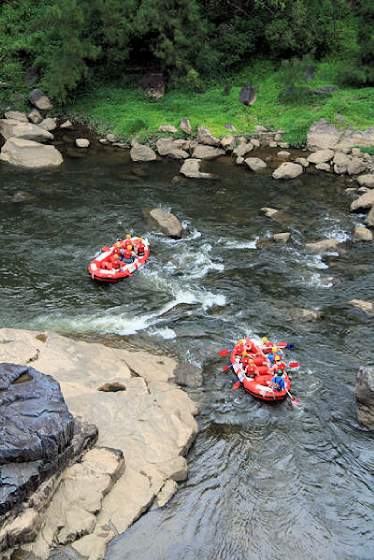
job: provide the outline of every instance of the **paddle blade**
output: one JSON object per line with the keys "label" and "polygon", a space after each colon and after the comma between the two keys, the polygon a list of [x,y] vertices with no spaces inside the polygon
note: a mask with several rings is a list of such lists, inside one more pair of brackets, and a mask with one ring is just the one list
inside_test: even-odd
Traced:
{"label": "paddle blade", "polygon": [[242,384],[238,381],[239,382],[235,382],[232,386],[232,391],[235,391],[239,389],[241,385]]}
{"label": "paddle blade", "polygon": [[225,357],[229,355],[230,353],[231,352],[227,349],[223,349],[218,352],[218,353],[221,357]]}
{"label": "paddle blade", "polygon": [[286,348],[290,350],[294,349],[295,348],[295,344],[291,343],[289,344],[287,344]]}
{"label": "paddle blade", "polygon": [[292,369],[299,369],[300,365],[297,361],[291,361],[290,363],[289,361],[288,367]]}
{"label": "paddle blade", "polygon": [[225,372],[229,371],[231,368],[232,367],[227,365],[223,367],[222,371]]}
{"label": "paddle blade", "polygon": [[276,347],[281,348],[279,349],[284,349],[288,347],[288,344],[286,342],[282,341],[281,342],[275,343]]}

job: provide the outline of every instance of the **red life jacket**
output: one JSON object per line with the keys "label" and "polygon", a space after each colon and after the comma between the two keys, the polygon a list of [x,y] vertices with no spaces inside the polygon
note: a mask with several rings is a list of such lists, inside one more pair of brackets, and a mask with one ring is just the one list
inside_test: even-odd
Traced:
{"label": "red life jacket", "polygon": [[130,250],[126,249],[125,250],[123,255],[125,259],[131,259],[132,257],[132,252]]}
{"label": "red life jacket", "polygon": [[138,246],[138,253],[144,253],[145,251],[145,247],[143,243],[139,243]]}

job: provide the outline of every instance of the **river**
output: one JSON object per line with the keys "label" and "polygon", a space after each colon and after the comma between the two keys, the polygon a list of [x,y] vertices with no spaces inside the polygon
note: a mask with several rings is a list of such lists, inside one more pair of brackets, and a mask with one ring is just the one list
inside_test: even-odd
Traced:
{"label": "river", "polygon": [[[91,148],[85,155],[71,147],[60,170],[26,172],[1,164],[0,238],[2,250],[0,265],[1,326],[43,329],[165,351],[203,367],[205,385],[192,393],[201,408],[199,435],[189,455],[190,475],[166,508],[149,512],[109,546],[107,560],[255,560],[372,559],[374,549],[372,436],[357,423],[354,396],[355,374],[360,365],[374,362],[374,321],[345,303],[353,298],[374,299],[374,244],[351,244],[353,224],[360,222],[360,216],[350,215],[346,180],[312,171],[293,181],[277,182],[268,173],[256,175],[223,159],[206,166],[219,177],[212,181],[176,180],[179,164],[169,160],[148,164],[131,164],[127,152]],[[292,341],[297,347],[291,356],[304,365],[294,379],[293,389],[301,400],[301,407],[263,405],[241,391],[231,392],[232,379],[224,373],[216,352],[245,334]],[[128,232],[129,228],[149,239],[153,253],[146,267],[131,279],[111,286],[94,284],[84,270],[97,248]],[[143,209],[158,206],[170,209],[183,220],[187,233],[183,240],[171,240],[154,230],[144,219]],[[304,243],[328,237],[346,241],[343,255],[316,256],[305,250]],[[291,230],[293,241],[288,245],[258,242],[274,233]],[[320,309],[323,317],[313,322],[303,322],[295,315],[299,308]],[[285,210],[283,225],[264,216],[259,209],[264,206]],[[18,190],[25,192],[23,203],[13,197]]]}

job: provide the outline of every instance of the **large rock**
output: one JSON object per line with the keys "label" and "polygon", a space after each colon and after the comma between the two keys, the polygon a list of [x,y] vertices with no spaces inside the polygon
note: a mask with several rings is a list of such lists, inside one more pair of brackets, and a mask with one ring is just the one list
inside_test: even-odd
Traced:
{"label": "large rock", "polygon": [[45,118],[40,122],[39,126],[45,130],[50,131],[52,131],[56,129],[57,127],[57,118]]}
{"label": "large rock", "polygon": [[308,162],[316,164],[323,163],[325,163],[331,160],[334,156],[334,151],[329,149],[324,149],[326,150],[318,150],[318,151],[311,154],[307,157]]}
{"label": "large rock", "polygon": [[358,420],[367,427],[372,430],[374,429],[374,367],[361,367],[357,373],[356,384],[356,393]]}
{"label": "large rock", "polygon": [[300,157],[299,157],[295,159],[295,163],[302,165],[302,167],[307,168],[309,166],[309,162],[306,158]]}
{"label": "large rock", "polygon": [[0,122],[0,132],[7,141],[10,138],[21,138],[27,140],[32,140],[36,142],[45,142],[53,140],[53,135],[49,132],[38,126],[30,123],[25,123],[18,121],[10,119],[2,119]]}
{"label": "large rock", "polygon": [[164,124],[159,126],[159,131],[173,134],[177,133],[177,129],[175,126],[167,124]]}
{"label": "large rock", "polygon": [[374,174],[365,174],[367,175],[362,175],[357,178],[357,180],[360,186],[366,187],[372,189],[374,189]]}
{"label": "large rock", "polygon": [[[126,461],[125,471],[116,470],[116,460],[109,451],[105,460],[95,457],[94,464],[105,464],[100,470],[89,460],[91,466],[72,470],[79,478],[75,483],[69,476],[72,486],[65,506],[54,509],[54,516],[47,514],[49,521],[59,519],[58,538],[72,540],[73,549],[87,558],[99,560],[104,556],[106,543],[119,533],[123,532],[144,512],[150,507],[167,480],[185,480],[187,473],[186,454],[197,432],[197,425],[193,415],[197,413],[196,407],[184,392],[174,384],[176,363],[173,359],[163,356],[111,348],[101,345],[72,340],[53,333],[40,333],[2,329],[0,333],[0,360],[26,363],[30,359],[36,360],[39,369],[53,376],[59,382],[65,399],[72,413],[90,422],[95,421],[99,430],[98,446],[123,451]],[[48,520],[37,539],[22,548],[39,559],[46,560],[54,535]],[[123,383],[127,390],[118,392],[103,392],[96,390],[108,381]],[[93,480],[87,486],[85,479],[90,473],[107,474],[105,486],[100,483],[96,489]],[[79,483],[83,486],[79,505],[84,508],[76,512],[73,497],[81,491]],[[119,477],[115,485],[112,473]],[[82,536],[77,535],[75,529],[82,530]],[[113,465],[110,471],[106,470],[109,462]],[[54,497],[49,507],[54,508]]]}
{"label": "large rock", "polygon": [[322,149],[331,149],[340,148],[338,149],[351,148],[357,146],[367,147],[374,146],[374,128],[368,129],[364,131],[350,130],[352,129],[344,130],[337,129],[334,125],[328,123],[324,118],[312,125],[307,135],[307,146],[309,150],[314,151]]}
{"label": "large rock", "polygon": [[227,151],[231,151],[234,149],[235,143],[235,137],[233,136],[225,136],[221,138],[220,143],[221,147],[225,150]]}
{"label": "large rock", "polygon": [[158,225],[162,232],[173,238],[182,238],[183,228],[181,223],[176,216],[169,212],[160,208],[153,208],[149,213],[149,215],[152,219]]}
{"label": "large rock", "polygon": [[213,146],[219,146],[219,139],[213,136],[208,129],[203,127],[199,126],[197,132],[197,138],[196,138],[198,143],[201,144]]}
{"label": "large rock", "polygon": [[63,158],[60,152],[53,146],[48,146],[32,141],[19,138],[10,138],[1,149],[0,160],[4,161],[17,166],[37,169],[35,168],[55,167],[61,165],[63,162]]}
{"label": "large rock", "polygon": [[188,152],[180,147],[178,141],[170,138],[162,138],[156,141],[156,145],[158,153],[162,156],[168,156],[175,159],[185,159],[189,157]]}
{"label": "large rock", "polygon": [[335,239],[326,239],[315,242],[306,243],[305,245],[306,249],[314,253],[321,253],[333,251],[337,251],[339,246],[339,242]]}
{"label": "large rock", "polygon": [[183,164],[180,170],[180,173],[185,176],[190,178],[203,179],[213,179],[214,175],[210,173],[202,172],[200,170],[200,166],[201,160],[192,158],[190,159],[186,159]]}
{"label": "large rock", "polygon": [[334,172],[337,174],[343,174],[347,172],[349,163],[350,163],[350,159],[345,153],[341,152],[336,152],[333,159],[334,168]]}
{"label": "large rock", "polygon": [[85,138],[77,138],[75,141],[76,146],[79,148],[87,148],[90,146],[90,142],[89,139]]}
{"label": "large rock", "polygon": [[362,159],[358,157],[352,157],[349,162],[347,167],[347,171],[349,175],[357,175],[363,172],[367,169],[367,165],[365,161]]}
{"label": "large rock", "polygon": [[40,112],[35,108],[33,109],[32,109],[28,115],[28,120],[34,124],[38,124],[42,122],[43,118]]}
{"label": "large rock", "polygon": [[353,306],[354,307],[367,314],[370,315],[374,312],[374,303],[369,301],[358,299],[353,299],[348,302],[348,304]]}
{"label": "large rock", "polygon": [[252,143],[245,140],[244,140],[239,143],[239,145],[233,150],[233,154],[238,157],[243,157],[248,153],[253,150],[254,147]]}
{"label": "large rock", "polygon": [[352,202],[351,207],[350,206],[351,211],[357,211],[364,210],[370,208],[374,205],[374,190],[370,190]]}
{"label": "large rock", "polygon": [[354,242],[365,241],[372,241],[373,239],[373,233],[369,229],[364,226],[360,225],[356,225],[354,230],[353,239]]}
{"label": "large rock", "polygon": [[285,244],[289,241],[291,237],[291,233],[289,232],[283,232],[279,233],[273,234],[273,239],[276,243]]}
{"label": "large rock", "polygon": [[28,122],[28,119],[26,113],[21,112],[17,111],[6,111],[4,115],[6,119],[9,119],[21,122]]}
{"label": "large rock", "polygon": [[206,160],[210,160],[215,159],[220,156],[225,155],[225,151],[216,147],[199,144],[194,148],[192,156],[194,157],[194,158]]}
{"label": "large rock", "polygon": [[284,162],[274,171],[272,175],[274,179],[292,179],[302,174],[303,170],[302,166],[298,164],[289,162]]}
{"label": "large rock", "polygon": [[156,153],[149,147],[141,144],[135,143],[132,147],[130,151],[130,156],[132,160],[133,161],[137,162],[138,161],[153,161],[157,159]]}
{"label": "large rock", "polygon": [[367,216],[366,221],[366,222],[369,226],[374,228],[374,204],[373,206],[370,210]]}
{"label": "large rock", "polygon": [[50,100],[42,91],[38,89],[34,89],[30,94],[29,96],[29,100],[31,104],[39,110],[46,111],[50,111],[53,107],[53,106]]}
{"label": "large rock", "polygon": [[246,164],[252,171],[257,172],[262,170],[266,168],[267,166],[265,162],[262,159],[254,157],[250,157],[245,159]]}
{"label": "large rock", "polygon": [[197,387],[201,386],[203,381],[202,372],[201,368],[194,366],[191,364],[186,363],[184,364],[180,364],[176,367],[175,372],[175,380],[178,385],[185,387]]}

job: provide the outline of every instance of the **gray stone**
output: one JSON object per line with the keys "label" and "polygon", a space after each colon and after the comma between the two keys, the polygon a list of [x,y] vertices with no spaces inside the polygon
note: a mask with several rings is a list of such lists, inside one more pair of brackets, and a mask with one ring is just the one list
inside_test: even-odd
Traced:
{"label": "gray stone", "polygon": [[319,150],[309,155],[307,159],[311,163],[317,164],[321,163],[325,163],[331,160],[334,156],[334,151],[329,149],[324,149],[326,150]]}
{"label": "gray stone", "polygon": [[374,430],[374,367],[360,367],[360,368],[357,374],[356,383],[356,397],[358,409],[358,418],[360,422],[371,430]]}
{"label": "gray stone", "polygon": [[366,170],[367,166],[367,165],[361,158],[357,157],[352,157],[352,158],[348,164],[347,169],[347,171],[349,175],[357,175],[361,173]]}
{"label": "gray stone", "polygon": [[192,128],[190,122],[187,118],[182,118],[179,125],[179,128],[188,135],[191,135],[192,133]]}
{"label": "gray stone", "polygon": [[183,232],[183,228],[181,223],[176,216],[169,212],[160,208],[153,208],[149,213],[149,215],[156,224],[158,225],[162,232],[173,238],[177,239],[182,237]]}
{"label": "gray stone", "polygon": [[73,126],[72,122],[68,119],[64,121],[60,126],[61,129],[69,129],[73,127]]}
{"label": "gray stone", "polygon": [[239,145],[233,150],[233,154],[238,157],[243,157],[248,153],[253,150],[253,145],[251,142],[243,141],[239,143]]}
{"label": "gray stone", "polygon": [[201,386],[203,381],[202,372],[201,368],[192,365],[192,364],[185,363],[183,364],[178,364],[174,372],[175,376],[175,380],[177,384],[183,387],[197,387]]}
{"label": "gray stone", "polygon": [[26,113],[21,112],[17,111],[8,111],[4,113],[5,119],[9,119],[14,120],[21,122],[28,122],[28,119]]}
{"label": "gray stone", "polygon": [[76,146],[79,148],[87,148],[90,146],[90,142],[88,139],[84,138],[77,138],[75,141]]}
{"label": "gray stone", "polygon": [[338,130],[335,126],[329,123],[324,119],[322,119],[316,123],[312,125],[307,134],[307,148],[311,151],[323,150],[331,148],[335,148],[339,141],[342,135],[342,132]]}
{"label": "gray stone", "polygon": [[195,158],[205,160],[210,160],[215,159],[220,156],[225,155],[225,151],[216,147],[199,144],[194,148],[192,156]]}
{"label": "gray stone", "polygon": [[1,149],[0,160],[10,163],[10,164],[22,167],[33,168],[55,167],[61,165],[63,162],[63,158],[60,152],[53,146],[47,146],[29,140],[25,140],[21,138],[10,138]]}
{"label": "gray stone", "polygon": [[200,172],[200,166],[201,160],[192,158],[190,159],[186,159],[183,164],[180,170],[180,173],[185,176],[190,178],[203,179],[213,179],[214,175],[210,173]]}
{"label": "gray stone", "polygon": [[46,142],[54,139],[53,135],[49,132],[38,126],[30,123],[25,123],[9,119],[2,119],[0,122],[0,132],[5,139],[7,140],[11,138],[18,138],[26,140],[32,140],[36,142]]}
{"label": "gray stone", "polygon": [[342,152],[336,152],[333,159],[334,168],[334,172],[337,174],[343,174],[347,172],[348,166],[350,162],[350,158],[345,154]]}
{"label": "gray stone", "polygon": [[287,244],[291,237],[291,233],[289,232],[283,232],[281,233],[273,234],[273,240],[278,243]]}
{"label": "gray stone", "polygon": [[283,149],[288,149],[289,147],[289,143],[287,142],[278,142],[278,146]]}
{"label": "gray stone", "polygon": [[367,175],[362,175],[358,177],[357,176],[357,180],[360,185],[361,186],[366,187],[372,189],[374,189],[374,174],[365,174]]}
{"label": "gray stone", "polygon": [[173,497],[177,490],[177,484],[174,480],[170,479],[168,479],[160,491],[155,500],[155,505],[160,508],[164,507],[169,500]]}
{"label": "gray stone", "polygon": [[239,165],[243,165],[245,160],[244,159],[242,156],[240,156],[236,158],[236,164]]}
{"label": "gray stone", "polygon": [[260,146],[260,141],[256,138],[251,138],[251,140],[250,141],[254,148],[259,148]]}
{"label": "gray stone", "polygon": [[261,207],[261,212],[263,212],[264,213],[266,217],[273,218],[274,218],[275,215],[279,213],[279,210],[272,208],[267,207],[263,207],[262,209]]}
{"label": "gray stone", "polygon": [[330,172],[332,171],[331,167],[329,163],[319,163],[315,165],[316,169],[321,171]]}
{"label": "gray stone", "polygon": [[234,136],[226,136],[222,138],[221,137],[220,143],[221,147],[225,150],[227,151],[231,151],[234,149],[235,145],[235,140]]}
{"label": "gray stone", "polygon": [[130,156],[133,162],[134,161],[153,161],[157,159],[156,153],[149,147],[141,144],[135,143],[132,147],[130,151]]}
{"label": "gray stone", "polygon": [[156,146],[158,153],[162,156],[168,156],[175,159],[185,159],[189,157],[188,152],[181,148],[177,141],[173,139],[169,138],[161,138],[156,141]]}
{"label": "gray stone", "polygon": [[30,94],[29,96],[29,100],[31,104],[35,107],[40,110],[47,111],[52,110],[53,106],[50,100],[42,91],[38,89],[34,89]]}
{"label": "gray stone", "polygon": [[374,229],[374,204],[373,206],[370,210],[368,214],[366,219],[366,223],[367,223],[369,227],[373,227]]}
{"label": "gray stone", "polygon": [[30,122],[34,124],[39,124],[41,121],[42,123],[43,118],[41,114],[38,110],[34,108],[34,109],[30,110],[32,111],[28,114],[28,118]]}
{"label": "gray stone", "polygon": [[199,144],[203,144],[213,146],[219,146],[219,139],[215,137],[211,134],[209,130],[203,127],[199,126],[197,132],[197,141]]}
{"label": "gray stone", "polygon": [[354,242],[365,241],[372,241],[374,236],[373,235],[372,231],[371,231],[367,228],[364,226],[356,225],[354,230],[353,239]]}
{"label": "gray stone", "polygon": [[177,133],[177,129],[175,126],[167,124],[163,124],[165,125],[160,125],[159,130],[161,132],[171,133],[173,134]]}
{"label": "gray stone", "polygon": [[302,166],[298,164],[289,162],[284,162],[274,171],[272,175],[274,179],[292,179],[302,174],[303,170]]}
{"label": "gray stone", "polygon": [[277,153],[277,157],[283,159],[287,159],[290,157],[291,153],[285,150],[282,150]]}
{"label": "gray stone", "polygon": [[262,159],[253,157],[245,158],[245,162],[250,169],[255,172],[261,171],[267,167],[266,163],[265,163]]}
{"label": "gray stone", "polygon": [[352,202],[351,207],[350,206],[351,211],[358,211],[370,208],[374,205],[374,189],[369,191],[362,195],[354,201]]}
{"label": "gray stone", "polygon": [[52,131],[56,129],[57,127],[57,119],[55,118],[45,118],[47,119],[43,119],[40,123],[39,126],[45,130],[50,131]]}
{"label": "gray stone", "polygon": [[326,239],[315,242],[306,243],[305,245],[306,249],[314,253],[323,253],[333,251],[337,251],[339,246],[339,242],[335,239]]}

